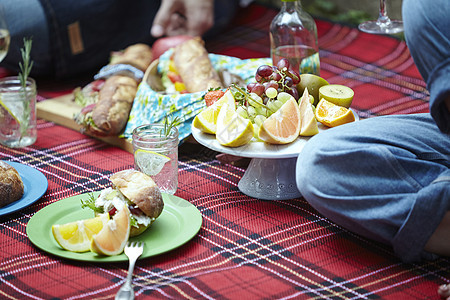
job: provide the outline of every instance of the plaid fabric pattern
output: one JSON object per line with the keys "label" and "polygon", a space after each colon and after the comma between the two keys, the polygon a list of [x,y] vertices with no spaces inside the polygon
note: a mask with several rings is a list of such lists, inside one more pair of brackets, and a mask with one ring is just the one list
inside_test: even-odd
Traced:
{"label": "plaid fabric pattern", "polygon": [[[437,299],[437,286],[449,281],[450,260],[446,258],[413,264],[402,263],[387,246],[366,239],[340,227],[319,214],[302,198],[285,201],[263,201],[248,197],[240,192],[237,185],[246,169],[230,164],[223,164],[216,159],[217,153],[200,146],[185,144],[180,148],[179,169],[179,187],[176,194],[197,206],[203,217],[203,224],[198,234],[186,244],[168,253],[138,261],[135,271],[134,283],[137,299],[275,299]],[[109,186],[108,176],[113,173],[133,166],[133,158],[131,154],[71,130],[39,119],[38,124],[38,140],[34,145],[21,149],[0,148],[0,158],[30,165],[44,173],[49,183],[48,190],[40,200],[21,211],[0,217],[0,299],[112,299],[127,275],[127,263],[96,264],[70,261],[52,256],[35,248],[26,237],[27,222],[38,210],[61,199],[78,194],[102,189]],[[428,108],[428,94],[404,43],[392,38],[364,34],[353,28],[318,20],[322,76],[334,83],[346,84],[355,89],[356,95],[353,107],[363,117],[391,114],[425,112]],[[235,23],[227,32],[208,43],[209,51],[244,58],[269,56],[268,26],[276,11],[257,5],[253,5],[241,12]],[[40,91],[42,98],[49,95]]]}

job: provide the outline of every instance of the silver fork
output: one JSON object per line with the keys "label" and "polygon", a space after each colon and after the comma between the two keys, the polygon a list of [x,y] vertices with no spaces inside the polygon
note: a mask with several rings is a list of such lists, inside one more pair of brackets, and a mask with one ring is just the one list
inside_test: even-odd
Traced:
{"label": "silver fork", "polygon": [[124,254],[128,257],[129,261],[129,265],[128,274],[125,282],[119,290],[115,297],[115,300],[125,300],[134,299],[135,293],[134,295],[134,290],[132,284],[132,280],[133,272],[136,261],[143,252],[144,245],[143,242],[128,242],[124,249]]}

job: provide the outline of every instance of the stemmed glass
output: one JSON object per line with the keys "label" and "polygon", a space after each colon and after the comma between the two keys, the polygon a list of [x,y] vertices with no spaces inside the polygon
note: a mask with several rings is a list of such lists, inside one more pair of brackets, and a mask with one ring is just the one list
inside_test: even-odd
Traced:
{"label": "stemmed glass", "polygon": [[380,0],[380,5],[379,16],[377,20],[367,21],[360,24],[359,27],[360,30],[368,33],[377,34],[394,34],[399,33],[403,31],[403,22],[400,20],[392,20],[388,17],[386,5],[386,0]]}
{"label": "stemmed glass", "polygon": [[9,48],[10,40],[10,35],[6,22],[6,20],[3,6],[0,5],[0,62],[2,61],[7,54]]}

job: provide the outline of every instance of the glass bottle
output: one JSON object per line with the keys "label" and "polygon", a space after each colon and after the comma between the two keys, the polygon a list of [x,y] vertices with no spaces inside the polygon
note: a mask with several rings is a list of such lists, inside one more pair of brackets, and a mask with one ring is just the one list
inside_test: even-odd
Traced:
{"label": "glass bottle", "polygon": [[314,19],[306,12],[302,8],[300,0],[282,0],[283,4],[281,10],[274,18],[271,23],[270,28],[271,56],[274,67],[282,57],[289,60],[291,66],[293,66],[300,74],[305,73],[320,75],[320,65],[317,32],[317,28]]}

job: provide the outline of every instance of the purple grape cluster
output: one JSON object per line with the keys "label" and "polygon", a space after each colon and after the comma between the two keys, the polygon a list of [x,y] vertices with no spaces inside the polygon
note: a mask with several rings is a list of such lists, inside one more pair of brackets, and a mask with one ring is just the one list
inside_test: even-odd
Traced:
{"label": "purple grape cluster", "polygon": [[250,93],[254,93],[263,98],[266,103],[267,99],[263,96],[266,90],[271,87],[275,89],[279,92],[285,92],[290,94],[297,100],[299,99],[299,95],[296,86],[300,81],[300,77],[298,73],[291,68],[288,59],[282,58],[277,64],[276,66],[263,65],[259,66],[255,74],[255,78],[256,82],[252,82],[247,85],[247,91]]}

